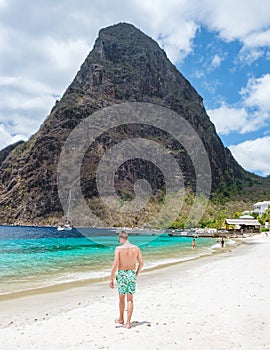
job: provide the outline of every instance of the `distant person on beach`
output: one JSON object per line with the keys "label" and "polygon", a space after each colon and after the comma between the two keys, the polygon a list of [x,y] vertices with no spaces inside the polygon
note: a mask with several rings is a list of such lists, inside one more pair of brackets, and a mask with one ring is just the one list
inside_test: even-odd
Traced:
{"label": "distant person on beach", "polygon": [[192,241],[192,248],[195,249],[196,247],[196,242],[195,237]]}
{"label": "distant person on beach", "polygon": [[222,236],[221,242],[221,246],[223,249],[224,245],[224,238]]}
{"label": "distant person on beach", "polygon": [[[115,248],[115,256],[111,272],[110,287],[114,289],[114,280],[117,270],[118,270],[116,278],[118,287],[119,297],[119,318],[114,321],[119,324],[124,324],[125,295],[127,298],[127,315],[126,328],[130,328],[130,324],[131,318],[133,311],[133,294],[135,293],[136,285],[136,279],[140,272],[143,266],[143,262],[142,255],[140,250],[137,246],[130,243],[128,239],[128,232],[123,231],[118,234],[118,242],[122,245]],[[136,270],[136,264],[138,260],[138,266]]]}

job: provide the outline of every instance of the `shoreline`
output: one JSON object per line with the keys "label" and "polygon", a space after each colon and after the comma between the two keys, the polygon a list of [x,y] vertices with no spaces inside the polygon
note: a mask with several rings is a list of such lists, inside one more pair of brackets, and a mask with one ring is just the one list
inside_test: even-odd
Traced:
{"label": "shoreline", "polygon": [[[49,295],[61,298],[73,291],[82,291],[83,295],[85,290],[90,290],[90,296],[92,297],[95,295],[91,292],[96,292],[106,294],[111,291],[107,288],[109,284],[109,276],[107,277],[102,277],[94,279],[90,279],[67,282],[33,289],[9,293],[0,295],[0,317],[1,315],[1,306],[6,302],[16,303],[20,304],[20,300],[25,300],[33,298],[44,299]],[[217,251],[190,259],[178,262],[168,263],[142,270],[139,281],[145,281],[148,279],[154,279],[161,274],[165,274],[174,270],[183,271],[189,270],[203,265],[224,259],[235,254],[245,254],[246,249],[251,247],[244,247],[245,243],[241,241],[240,243],[232,246],[226,247]]]}
{"label": "shoreline", "polygon": [[[109,281],[110,272],[107,276],[98,277],[94,278],[81,279],[70,281],[55,283],[50,285],[27,289],[9,292],[0,294],[0,302],[6,300],[20,298],[34,295],[51,293],[68,290],[73,288],[77,288],[87,286],[91,286],[95,284],[100,284],[100,283]],[[164,263],[163,260],[156,265],[144,268],[143,270],[143,274],[146,274],[175,266],[184,264],[188,264],[194,261],[200,261],[207,257],[213,259],[215,255],[223,254],[227,252],[235,249],[243,244],[242,240],[235,239],[235,243],[231,245],[226,246],[223,248],[217,248],[214,250],[208,252],[200,253],[196,256],[192,256],[181,259],[177,261],[169,262]],[[197,251],[195,249],[194,253]]]}

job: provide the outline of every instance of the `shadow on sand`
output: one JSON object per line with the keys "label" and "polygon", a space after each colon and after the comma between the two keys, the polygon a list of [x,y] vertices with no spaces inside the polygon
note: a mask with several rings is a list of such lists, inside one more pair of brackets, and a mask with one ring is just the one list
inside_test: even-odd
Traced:
{"label": "shadow on sand", "polygon": [[[147,321],[132,321],[130,327],[130,328],[134,328],[138,326],[147,325],[145,326],[151,327],[151,322]],[[125,327],[125,324],[118,324],[118,325],[114,327],[116,328],[120,328]]]}

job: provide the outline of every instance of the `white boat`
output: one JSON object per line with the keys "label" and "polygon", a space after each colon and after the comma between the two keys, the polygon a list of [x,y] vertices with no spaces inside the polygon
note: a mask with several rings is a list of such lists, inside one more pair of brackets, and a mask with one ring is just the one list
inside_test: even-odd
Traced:
{"label": "white boat", "polygon": [[168,236],[172,237],[189,236],[189,233],[186,231],[183,231],[179,232],[174,232],[168,233]]}
{"label": "white boat", "polygon": [[123,231],[125,231],[130,235],[138,235],[136,236],[143,235],[151,235],[153,236],[157,234],[160,234],[160,230],[150,229],[134,227],[121,227],[116,229],[115,230],[117,234],[118,234]]}
{"label": "white boat", "polygon": [[68,201],[68,205],[66,218],[66,222],[59,225],[57,228],[58,231],[69,231],[73,229],[71,228],[73,228],[69,219],[70,213],[71,194],[71,191],[69,191]]}
{"label": "white boat", "polygon": [[58,232],[59,231],[72,230],[72,226],[68,223],[64,224],[62,224],[57,227]]}
{"label": "white boat", "polygon": [[191,237],[195,235],[195,231],[190,229],[185,230],[183,229],[175,229],[177,230],[173,230],[167,234],[169,235],[167,236],[174,237],[182,237],[180,236],[187,237]]}

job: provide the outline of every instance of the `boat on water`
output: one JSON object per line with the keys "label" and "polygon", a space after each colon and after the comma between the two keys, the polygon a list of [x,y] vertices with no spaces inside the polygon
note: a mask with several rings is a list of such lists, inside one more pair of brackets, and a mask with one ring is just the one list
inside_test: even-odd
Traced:
{"label": "boat on water", "polygon": [[192,236],[196,235],[195,231],[191,230],[173,230],[167,234],[169,235],[167,236],[174,237],[194,237]]}
{"label": "boat on water", "polygon": [[65,223],[67,224],[60,224],[57,228],[58,231],[68,231],[72,230],[73,227],[72,226],[70,223]]}
{"label": "boat on water", "polygon": [[72,226],[71,222],[69,218],[70,218],[70,212],[71,196],[71,191],[69,191],[68,202],[67,213],[66,217],[66,221],[63,223],[59,225],[58,224],[57,230],[60,231],[68,231],[72,230],[73,227]]}
{"label": "boat on water", "polygon": [[134,235],[138,236],[141,235],[150,235],[154,236],[163,233],[163,230],[151,229],[140,228],[126,227],[121,227],[116,229],[115,230],[116,234],[118,234],[122,231],[126,231],[129,235]]}

